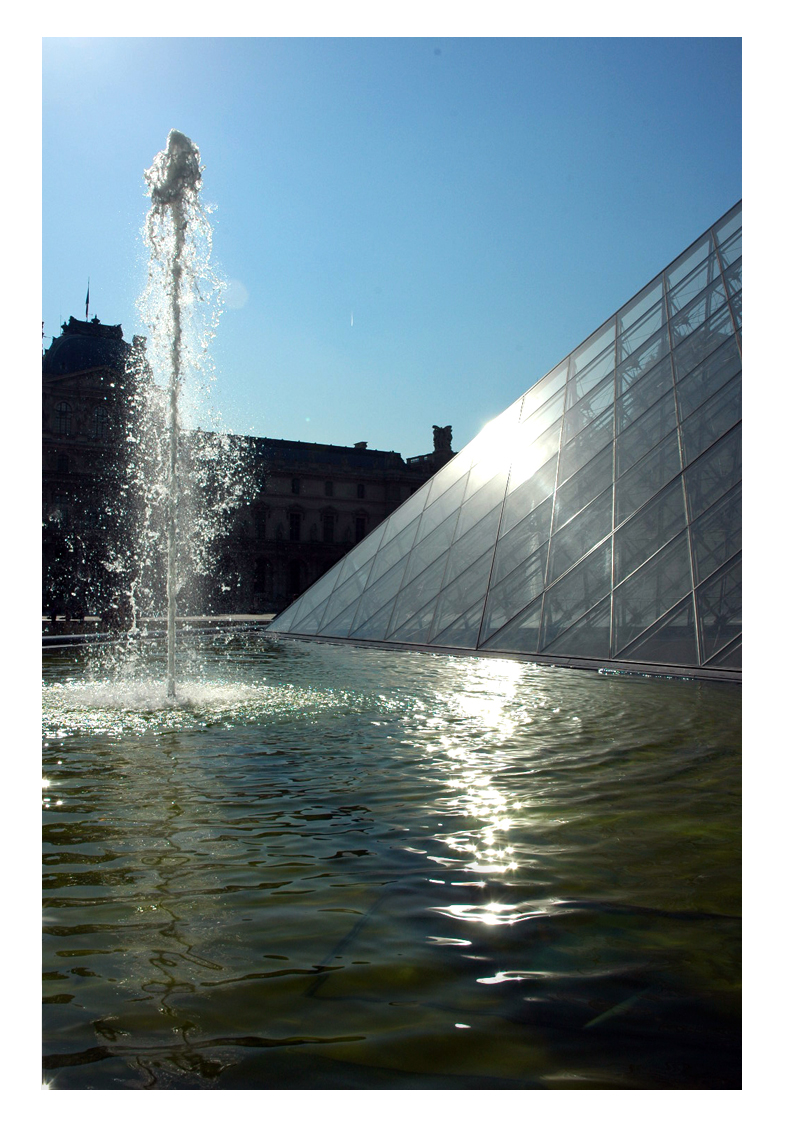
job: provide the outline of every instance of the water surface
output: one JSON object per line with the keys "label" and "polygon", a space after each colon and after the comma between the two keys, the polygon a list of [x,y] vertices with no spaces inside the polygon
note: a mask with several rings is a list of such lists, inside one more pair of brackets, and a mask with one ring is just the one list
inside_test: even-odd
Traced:
{"label": "water surface", "polygon": [[735,686],[568,670],[480,657],[458,658],[236,636],[202,643],[182,672],[175,705],[165,697],[165,652],[152,655],[144,675],[97,668],[81,654],[44,655],[44,1076],[56,1088],[715,1088],[740,1086],[740,690]]}

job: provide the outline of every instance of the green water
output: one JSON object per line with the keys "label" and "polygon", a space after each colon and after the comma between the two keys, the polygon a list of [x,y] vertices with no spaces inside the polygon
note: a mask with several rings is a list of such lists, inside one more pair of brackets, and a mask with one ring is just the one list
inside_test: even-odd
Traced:
{"label": "green water", "polygon": [[740,1086],[740,691],[736,686],[598,674],[482,658],[456,658],[238,637],[206,643],[181,675],[176,706],[165,695],[165,653],[153,655],[144,677],[89,669],[80,655],[46,657],[44,675],[44,1077],[55,1088],[734,1088]]}

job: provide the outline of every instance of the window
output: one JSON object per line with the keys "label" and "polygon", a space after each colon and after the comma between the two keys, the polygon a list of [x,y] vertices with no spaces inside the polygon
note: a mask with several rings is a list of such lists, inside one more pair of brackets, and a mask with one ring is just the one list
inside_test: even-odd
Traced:
{"label": "window", "polygon": [[55,408],[55,433],[61,436],[70,436],[72,428],[72,409],[69,403],[65,402],[59,402]]}
{"label": "window", "polygon": [[255,527],[257,539],[263,540],[266,539],[266,510],[256,511],[255,518]]}
{"label": "window", "polygon": [[362,483],[358,483],[357,488],[357,495],[358,499],[363,499],[365,496],[365,485]]}
{"label": "window", "polygon": [[357,517],[355,521],[355,529],[356,541],[358,542],[363,539],[366,533],[366,517]]}
{"label": "window", "polygon": [[302,582],[301,575],[301,563],[297,560],[293,560],[289,562],[289,592],[290,596],[295,597],[300,594]]}
{"label": "window", "polygon": [[333,481],[329,480],[325,482],[325,496],[332,497],[334,493]]}
{"label": "window", "polygon": [[93,423],[92,436],[95,441],[106,441],[109,436],[109,414],[105,406],[98,405],[93,412]]}
{"label": "window", "polygon": [[292,494],[298,495],[300,492],[300,478],[292,478],[291,483],[291,490]]}
{"label": "window", "polygon": [[57,456],[57,470],[58,474],[68,474],[70,471],[70,467],[69,456],[61,454]]}
{"label": "window", "polygon": [[325,543],[334,543],[335,523],[335,514],[332,512],[325,512],[323,516],[323,539]]}
{"label": "window", "polygon": [[301,524],[301,514],[297,512],[291,512],[289,515],[289,540],[295,542],[300,542]]}

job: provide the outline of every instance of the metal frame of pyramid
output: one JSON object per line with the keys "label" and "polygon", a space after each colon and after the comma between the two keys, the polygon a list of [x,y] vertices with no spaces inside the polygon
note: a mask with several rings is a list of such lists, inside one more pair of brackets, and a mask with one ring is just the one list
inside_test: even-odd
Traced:
{"label": "metal frame of pyramid", "polygon": [[741,680],[741,206],[740,202],[543,378],[537,382],[276,619],[269,627],[270,634],[370,645],[502,656],[553,664],[730,680]]}

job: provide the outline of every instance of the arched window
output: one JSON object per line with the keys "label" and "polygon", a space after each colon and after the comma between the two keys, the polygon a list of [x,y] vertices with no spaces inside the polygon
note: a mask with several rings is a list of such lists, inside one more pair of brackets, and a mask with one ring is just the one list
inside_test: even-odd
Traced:
{"label": "arched window", "polygon": [[94,440],[101,441],[106,441],[109,436],[109,414],[105,406],[99,405],[94,409],[93,416],[93,427],[92,436]]}
{"label": "arched window", "polygon": [[68,436],[71,434],[72,422],[72,409],[69,403],[64,401],[57,404],[55,408],[55,431],[58,436]]}

